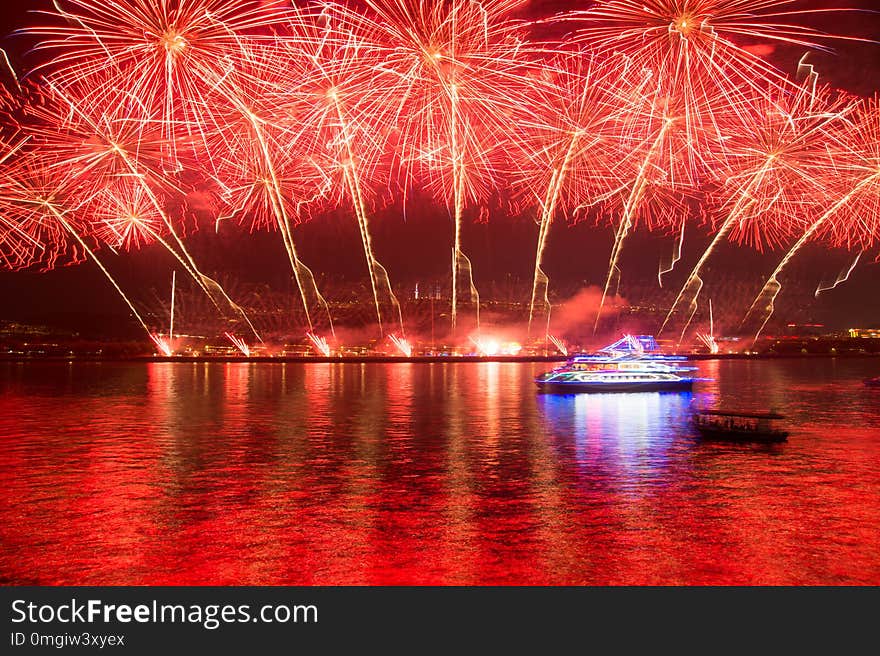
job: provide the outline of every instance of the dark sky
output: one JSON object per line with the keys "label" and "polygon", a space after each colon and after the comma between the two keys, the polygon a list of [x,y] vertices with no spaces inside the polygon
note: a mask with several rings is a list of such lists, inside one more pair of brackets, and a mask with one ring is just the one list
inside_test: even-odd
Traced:
{"label": "dark sky", "polygon": [[[0,319],[47,321],[89,330],[97,321],[123,319],[126,309],[92,265],[84,264],[48,273],[0,273]],[[404,220],[397,206],[382,210],[373,219],[377,257],[387,267],[394,281],[411,285],[448,276],[448,249],[452,225],[445,210],[417,200]],[[880,266],[873,261],[877,251],[864,254],[849,283],[814,300],[811,292],[820,281],[832,279],[851,262],[853,255],[814,247],[792,273],[804,277],[792,292],[794,305],[801,308],[798,319],[807,318],[842,327],[852,324],[880,324]],[[229,228],[218,235],[203,230],[191,239],[192,248],[203,270],[217,275],[232,285],[270,285],[282,290],[289,282],[285,257],[277,235],[251,235]],[[528,280],[534,260],[535,226],[528,217],[509,219],[500,216],[487,222],[466,225],[464,249],[472,257],[479,287],[502,293]],[[362,285],[366,280],[363,256],[353,217],[342,210],[298,228],[301,258],[321,274],[345,284]],[[551,237],[546,268],[558,290],[572,291],[585,284],[601,284],[611,242],[611,230],[587,225],[567,227],[560,221]],[[862,96],[880,90],[880,44],[828,41],[834,52],[815,52],[809,56],[823,80]],[[166,289],[173,263],[156,247],[111,260],[116,275],[141,303],[149,303],[159,289]],[[638,234],[627,247],[622,264],[624,273],[622,293],[634,298],[652,294],[658,261],[671,253],[672,240]],[[743,285],[752,296],[779,257],[779,253],[762,257],[731,248],[721,253],[713,268],[717,286]],[[811,18],[811,25],[828,32],[880,40],[880,14],[833,12]],[[27,10],[49,5],[38,0],[0,6],[0,33],[7,34],[28,21]],[[798,3],[798,7],[820,8],[847,7],[870,9],[878,7],[877,0],[815,0]],[[587,8],[589,2],[532,1],[530,15],[546,15],[572,8]],[[783,70],[793,71],[804,50],[779,46],[769,58]],[[6,38],[3,44],[17,66],[25,67],[24,42],[19,38]],[[685,263],[707,242],[701,238],[689,240]],[[740,281],[752,280],[751,287]]]}

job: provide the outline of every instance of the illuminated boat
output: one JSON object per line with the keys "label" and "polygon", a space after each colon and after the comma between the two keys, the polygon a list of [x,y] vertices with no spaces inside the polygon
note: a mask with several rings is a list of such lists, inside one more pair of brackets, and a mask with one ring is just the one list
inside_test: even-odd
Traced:
{"label": "illuminated boat", "polygon": [[588,392],[640,392],[663,391],[690,391],[695,381],[702,380],[690,374],[697,368],[684,366],[685,358],[658,354],[656,340],[651,336],[638,336],[626,335],[620,340],[594,354],[575,356],[564,365],[541,375],[535,381],[542,391],[561,393]]}
{"label": "illuminated boat", "polygon": [[872,387],[876,387],[880,388],[880,376],[872,378],[866,379],[863,382],[865,386]]}

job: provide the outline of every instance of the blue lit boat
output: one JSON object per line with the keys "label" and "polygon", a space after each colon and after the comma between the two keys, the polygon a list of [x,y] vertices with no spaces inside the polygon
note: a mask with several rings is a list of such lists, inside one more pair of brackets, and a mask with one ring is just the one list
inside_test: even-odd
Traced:
{"label": "blue lit boat", "polygon": [[575,356],[564,365],[541,375],[535,381],[542,391],[558,393],[591,392],[641,392],[664,391],[690,391],[694,382],[702,379],[694,377],[691,373],[697,368],[682,365],[687,360],[681,357],[660,355],[654,336],[638,336],[626,335],[620,340],[594,354]]}

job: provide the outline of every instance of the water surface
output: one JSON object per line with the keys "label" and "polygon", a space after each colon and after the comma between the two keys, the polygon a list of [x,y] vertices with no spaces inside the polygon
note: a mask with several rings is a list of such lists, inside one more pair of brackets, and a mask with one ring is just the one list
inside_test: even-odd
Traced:
{"label": "water surface", "polygon": [[[0,373],[0,582],[19,584],[819,584],[880,583],[880,390],[863,387],[860,379],[880,373],[880,361],[866,358],[701,362],[701,374],[716,379],[687,394],[538,395],[532,379],[548,365],[511,363],[407,364],[1,363]],[[771,446],[703,443],[688,426],[690,407],[697,405],[785,412],[792,433],[789,443]]]}

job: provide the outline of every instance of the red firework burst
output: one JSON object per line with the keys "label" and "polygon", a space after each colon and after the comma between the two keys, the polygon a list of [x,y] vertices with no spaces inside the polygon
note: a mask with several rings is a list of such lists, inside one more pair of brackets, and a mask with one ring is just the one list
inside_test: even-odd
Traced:
{"label": "red firework burst", "polygon": [[209,151],[215,154],[210,174],[221,190],[221,199],[226,212],[251,229],[278,229],[280,223],[299,223],[313,200],[327,193],[332,186],[328,166],[314,150],[302,142],[300,135],[308,130],[298,121],[301,102],[286,60],[281,58],[277,48],[252,53],[240,68],[231,71],[215,88],[214,109],[216,120],[208,142]]}
{"label": "red firework burst", "polygon": [[115,93],[115,99],[104,108],[85,99],[89,92],[77,84],[62,88],[54,81],[45,81],[41,90],[31,94],[23,112],[25,117],[24,132],[29,136],[29,145],[39,152],[40,165],[53,175],[70,180],[68,198],[74,206],[88,208],[77,213],[77,232],[81,237],[92,236],[115,249],[127,249],[160,239],[172,229],[171,220],[165,212],[168,194],[180,190],[169,178],[159,172],[162,162],[161,137],[156,123],[141,119],[143,107],[126,93]]}
{"label": "red firework burst", "polygon": [[285,15],[281,4],[229,0],[68,0],[56,3],[53,11],[44,13],[50,24],[29,28],[22,32],[41,38],[36,50],[49,52],[53,57],[39,68],[49,70],[59,85],[81,84],[95,94],[94,102],[102,103],[105,88],[120,90],[140,99],[149,113],[157,115],[165,145],[176,159],[177,138],[182,134],[204,136],[213,123],[210,85],[243,58],[247,44],[254,39],[273,38],[267,31]]}
{"label": "red firework burst", "polygon": [[153,243],[157,237],[162,237],[166,232],[162,217],[157,210],[141,185],[129,179],[121,179],[115,183],[101,190],[85,207],[85,214],[89,217],[90,229],[96,239],[114,249],[127,251]]}
{"label": "red firework burst", "polygon": [[[622,71],[617,60],[596,58],[586,51],[575,51],[552,58],[535,76],[531,101],[514,123],[515,136],[511,141],[511,160],[515,168],[513,175],[544,210],[559,209],[571,218],[572,210],[590,208],[619,194],[629,178],[621,170],[622,138],[620,127],[622,117],[633,111],[640,76],[633,76],[630,70]],[[521,156],[513,148],[521,148]]]}
{"label": "red firework burst", "polygon": [[38,152],[28,148],[18,150],[0,163],[0,260],[5,268],[12,270],[32,267],[49,268],[82,261],[82,226],[74,216],[81,202],[69,184],[70,180],[47,168]]}
{"label": "red firework burst", "polygon": [[654,74],[652,94],[662,102],[667,98],[673,98],[686,133],[689,165],[698,169],[708,150],[707,138],[717,143],[725,130],[730,114],[744,114],[751,103],[764,96],[768,87],[791,87],[786,77],[763,59],[752,52],[749,46],[757,44],[780,43],[816,48],[819,41],[830,36],[794,22],[804,14],[815,14],[819,11],[791,11],[791,0],[601,0],[588,10],[574,13],[572,18],[581,25],[580,36],[600,50],[624,53]]}
{"label": "red firework burst", "polygon": [[771,89],[749,114],[741,127],[732,130],[727,142],[729,166],[717,170],[720,183],[711,196],[721,225],[729,224],[731,238],[759,249],[776,246],[808,228],[812,217],[833,199],[833,189],[840,185],[835,163],[845,154],[838,140],[830,138],[844,124],[853,107],[852,100],[825,87],[816,87],[814,78],[809,78],[795,89]]}
{"label": "red firework burst", "polygon": [[837,155],[833,157],[825,179],[829,206],[825,213],[816,220],[810,228],[816,239],[825,243],[850,249],[867,249],[880,240],[880,97],[876,96],[870,99],[859,99],[848,121],[840,121],[831,133],[828,148],[833,148]]}
{"label": "red firework burst", "polygon": [[335,205],[347,199],[365,211],[365,205],[388,186],[386,161],[389,153],[389,140],[395,125],[396,110],[392,75],[382,69],[382,53],[371,46],[360,25],[343,21],[339,14],[326,7],[320,12],[297,11],[291,14],[289,37],[282,42],[283,55],[292,68],[285,90],[291,100],[283,107],[287,129],[285,137],[288,149],[294,150],[313,167],[322,172],[313,178],[315,189],[304,197],[320,198],[327,204]]}
{"label": "red firework burst", "polygon": [[[357,25],[369,50],[381,53],[381,71],[386,72],[387,96],[395,110],[394,123],[387,127],[397,132],[397,154],[402,187],[426,185],[453,210],[467,201],[481,201],[496,189],[500,170],[496,157],[508,150],[514,107],[526,105],[530,69],[536,65],[528,55],[536,51],[526,44],[522,23],[511,18],[525,3],[521,0],[491,0],[484,2],[457,0],[450,2],[367,0],[365,13],[341,12],[344,25]],[[341,11],[328,6],[328,11]]]}

